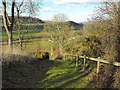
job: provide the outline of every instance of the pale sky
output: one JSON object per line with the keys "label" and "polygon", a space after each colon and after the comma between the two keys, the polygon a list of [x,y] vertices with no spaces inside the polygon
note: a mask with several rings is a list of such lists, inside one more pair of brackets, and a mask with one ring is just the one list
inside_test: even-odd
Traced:
{"label": "pale sky", "polygon": [[42,19],[43,20],[51,20],[54,15],[57,14],[62,13],[66,15],[69,19],[69,20],[77,22],[82,22],[87,21],[87,18],[91,17],[92,14],[96,7],[98,7],[100,4],[100,2],[95,2],[95,0],[92,2],[88,2],[88,0],[44,0],[43,3],[43,7],[42,7],[40,12],[40,16],[37,16],[37,17]]}
{"label": "pale sky", "polygon": [[[55,13],[56,14],[63,13],[68,16],[69,20],[77,22],[83,22],[87,21],[88,17],[89,19],[95,11],[95,9],[99,6],[101,2],[105,1],[110,2],[108,1],[112,2],[117,1],[115,0],[43,0],[43,6],[40,12],[40,16],[37,17],[40,18],[44,20],[51,20]],[[120,0],[117,0],[118,1]]]}
{"label": "pale sky", "polygon": [[[95,13],[95,9],[99,6],[101,2],[105,1],[109,2],[120,1],[120,0],[43,0],[42,4],[43,4],[40,10],[40,12],[38,12],[38,16],[35,17],[42,19],[43,20],[52,20],[52,17],[56,14],[62,13],[66,15],[69,19],[69,20],[77,22],[83,22],[87,21],[87,19],[91,17],[93,13],[94,14]],[[29,16],[28,15],[24,13],[23,15],[25,16]],[[41,0],[34,0],[38,2]],[[15,0],[19,2],[20,1],[22,0]],[[1,3],[2,0],[0,0]],[[30,0],[25,0],[28,1]],[[9,0],[5,0],[7,1]]]}

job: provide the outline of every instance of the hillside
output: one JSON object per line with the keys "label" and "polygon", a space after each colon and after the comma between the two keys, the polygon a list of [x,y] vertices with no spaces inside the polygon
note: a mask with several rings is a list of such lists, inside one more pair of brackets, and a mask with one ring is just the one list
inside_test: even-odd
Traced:
{"label": "hillside", "polygon": [[[22,30],[40,30],[43,29],[43,23],[45,22],[38,18],[33,18],[33,17],[20,17],[20,22],[21,22],[20,26]],[[17,22],[16,22],[16,17],[15,18],[14,30],[16,30],[17,29],[17,26],[16,25]],[[2,31],[5,31],[4,26],[2,25]],[[2,20],[2,21],[4,21]],[[9,17],[10,18],[10,17]],[[3,22],[2,22],[3,23]]]}
{"label": "hillside", "polygon": [[[49,21],[44,21],[38,18],[34,18],[34,17],[24,17],[24,16],[20,17],[20,22],[22,23],[20,25],[22,29],[22,30],[42,30],[43,29],[43,24]],[[66,23],[67,23],[71,26],[76,30],[80,30],[85,25],[83,23],[77,23],[73,21],[68,21]],[[14,30],[16,30],[17,29],[17,26],[16,25],[17,22],[16,22],[16,17],[15,18]],[[4,26],[2,25],[2,31],[5,31]],[[2,20],[3,21],[2,18],[0,18],[0,20]],[[1,17],[1,16],[0,16]],[[10,18],[10,17],[9,17]],[[3,23],[3,22],[2,23]]]}
{"label": "hillside", "polygon": [[68,21],[66,22],[76,30],[81,30],[79,29],[83,28],[84,24],[82,23],[77,23],[72,21]]}
{"label": "hillside", "polygon": [[[21,22],[22,20],[22,24],[30,23],[28,24],[33,23],[44,23],[44,21],[42,21],[42,20],[38,18],[28,17],[20,17]],[[15,19],[16,21],[16,16]]]}
{"label": "hillside", "polygon": [[[63,22],[68,25],[69,25],[69,26],[74,28],[76,30],[81,30],[79,29],[83,28],[84,24],[82,23],[77,23],[73,21],[65,21],[67,22]],[[48,22],[51,23],[54,21],[44,21],[46,23]]]}

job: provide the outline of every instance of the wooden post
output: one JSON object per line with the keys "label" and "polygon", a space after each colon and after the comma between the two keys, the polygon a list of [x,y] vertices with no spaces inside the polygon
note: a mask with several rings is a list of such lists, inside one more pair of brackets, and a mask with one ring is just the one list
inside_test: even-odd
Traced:
{"label": "wooden post", "polygon": [[75,56],[76,62],[76,68],[78,65],[78,59],[77,55]]}
{"label": "wooden post", "polygon": [[74,60],[74,56],[72,54],[72,60]]}
{"label": "wooden post", "polygon": [[65,55],[66,59],[67,61],[67,55]]}
{"label": "wooden post", "polygon": [[83,70],[85,70],[86,66],[86,55],[84,55],[84,59],[83,66]]}
{"label": "wooden post", "polygon": [[79,55],[77,56],[78,60],[78,66],[79,64]]}
{"label": "wooden post", "polygon": [[98,57],[97,68],[97,75],[99,73],[100,63],[100,57]]}
{"label": "wooden post", "polygon": [[70,55],[68,55],[68,59],[70,60]]}
{"label": "wooden post", "polygon": [[76,59],[75,61],[75,56],[73,54],[73,60],[72,60],[75,65],[76,63],[75,64]]}
{"label": "wooden post", "polygon": [[65,53],[64,58],[66,61],[66,55]]}
{"label": "wooden post", "polygon": [[71,56],[71,60],[73,60],[72,54]]}
{"label": "wooden post", "polygon": [[65,62],[66,59],[66,55],[64,53],[63,58]]}
{"label": "wooden post", "polygon": [[67,61],[67,55],[65,55],[66,59]]}
{"label": "wooden post", "polygon": [[70,59],[71,61],[71,57],[72,57],[70,54]]}

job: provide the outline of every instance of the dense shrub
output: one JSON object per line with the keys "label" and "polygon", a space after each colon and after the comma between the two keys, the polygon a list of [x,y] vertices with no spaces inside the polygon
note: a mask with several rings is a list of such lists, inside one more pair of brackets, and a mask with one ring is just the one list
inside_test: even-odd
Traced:
{"label": "dense shrub", "polygon": [[91,35],[87,37],[86,36],[83,42],[82,43],[83,48],[84,48],[82,52],[83,53],[89,56],[94,57],[98,57],[103,55],[104,53],[102,50],[102,48],[100,38],[98,38],[98,37],[94,35]]}
{"label": "dense shrub", "polygon": [[44,52],[43,54],[42,52],[42,58],[45,59],[49,59],[49,53],[48,52]]}
{"label": "dense shrub", "polygon": [[61,55],[58,56],[54,59],[57,59],[62,60],[63,58],[63,56]]}

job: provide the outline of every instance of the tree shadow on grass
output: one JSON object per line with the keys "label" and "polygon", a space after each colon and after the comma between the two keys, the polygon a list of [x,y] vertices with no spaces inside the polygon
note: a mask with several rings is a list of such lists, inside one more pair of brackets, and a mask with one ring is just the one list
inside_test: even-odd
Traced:
{"label": "tree shadow on grass", "polygon": [[39,87],[46,88],[66,88],[66,86],[70,87],[71,84],[75,84],[76,82],[77,81],[82,78],[86,77],[86,76],[90,74],[88,73],[91,73],[94,68],[92,65],[91,63],[91,65],[87,67],[85,71],[82,71],[78,70],[74,67],[72,66],[71,68],[70,64],[65,62],[66,63],[63,63],[55,68],[52,68],[49,70],[50,74],[49,72],[43,81],[39,83]]}
{"label": "tree shadow on grass", "polygon": [[38,83],[40,81],[44,79],[47,71],[49,70],[49,68],[59,64],[59,62],[57,62],[50,60],[42,60],[35,58],[30,57],[28,56],[12,55],[3,55],[2,68],[2,87],[5,88],[36,88],[36,86]]}
{"label": "tree shadow on grass", "polygon": [[[90,64],[90,66],[86,68],[86,70],[81,72],[81,71],[76,72],[71,75],[73,77],[70,77],[70,78],[73,78],[71,79],[57,87],[58,88],[66,88],[66,85],[68,88],[70,84],[74,83],[78,80],[80,80],[80,79],[85,77],[91,73],[94,67],[93,68]],[[64,77],[63,78],[63,79],[67,79],[67,77],[69,78],[69,77],[69,76],[66,76]],[[79,84],[80,84],[80,83],[79,82]]]}

